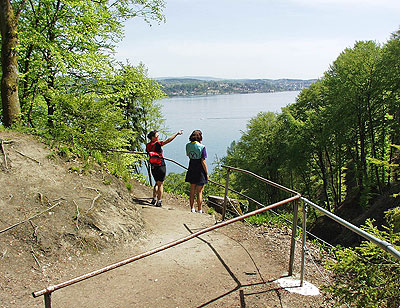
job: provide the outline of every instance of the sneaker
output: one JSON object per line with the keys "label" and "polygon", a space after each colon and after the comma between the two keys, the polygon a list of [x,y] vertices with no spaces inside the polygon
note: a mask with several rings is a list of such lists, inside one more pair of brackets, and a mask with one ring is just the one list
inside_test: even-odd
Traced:
{"label": "sneaker", "polygon": [[162,207],[162,202],[160,199],[156,204],[157,207]]}
{"label": "sneaker", "polygon": [[194,213],[196,212],[194,207],[193,209],[192,207],[191,212]]}
{"label": "sneaker", "polygon": [[203,213],[203,211],[201,210],[199,210],[198,213]]}
{"label": "sneaker", "polygon": [[151,204],[154,205],[155,205],[157,201],[154,197],[151,201]]}

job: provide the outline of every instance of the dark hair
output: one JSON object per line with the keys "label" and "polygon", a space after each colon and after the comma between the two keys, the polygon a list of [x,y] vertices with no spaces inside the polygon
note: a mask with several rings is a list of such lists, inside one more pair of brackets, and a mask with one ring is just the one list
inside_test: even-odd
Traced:
{"label": "dark hair", "polygon": [[189,139],[192,142],[196,141],[201,142],[202,140],[202,132],[199,130],[194,130],[190,136]]}
{"label": "dark hair", "polygon": [[151,141],[152,137],[154,137],[158,131],[157,130],[153,130],[152,132],[151,130],[147,136],[149,140],[150,139]]}

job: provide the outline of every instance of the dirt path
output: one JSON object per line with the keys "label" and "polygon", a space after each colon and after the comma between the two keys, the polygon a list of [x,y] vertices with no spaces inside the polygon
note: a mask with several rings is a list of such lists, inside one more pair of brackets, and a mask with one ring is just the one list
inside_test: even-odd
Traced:
{"label": "dirt path", "polygon": [[[161,209],[149,205],[150,188],[135,182],[131,193],[121,182],[104,173],[76,173],[79,165],[76,161],[66,162],[56,160],[50,150],[30,136],[0,132],[0,139],[13,141],[4,145],[7,158],[0,161],[0,230],[48,208],[50,204],[60,203],[56,208],[34,220],[31,224],[25,223],[0,235],[0,308],[44,307],[43,297],[34,299],[31,293],[158,247],[215,224],[215,217],[207,214],[190,213],[186,199],[166,194]],[[52,308],[85,307],[89,308],[178,307],[259,307],[298,308],[333,307],[324,296],[305,296],[289,292],[274,281],[286,275],[288,268],[290,244],[290,230],[267,227],[257,228],[238,222],[190,240],[177,246],[90,279],[52,293]],[[328,274],[320,264],[319,252],[311,246],[306,261],[306,280],[319,287]],[[294,273],[299,273],[300,255],[300,243],[297,243]]]}
{"label": "dirt path", "polygon": [[[289,239],[287,234],[275,234],[271,237],[259,234],[255,229],[247,228],[243,223],[236,223],[221,230],[216,230],[169,249],[110,272],[56,292],[52,296],[53,306],[57,308],[66,307],[234,307],[325,307],[323,296],[307,296],[291,293],[283,289],[274,281],[286,275],[288,263]],[[214,216],[189,212],[188,208],[167,203],[163,208],[158,208],[142,205],[142,211],[149,237],[133,247],[126,247],[119,251],[105,253],[101,260],[93,263],[106,265],[160,246],[214,224],[215,220]]]}

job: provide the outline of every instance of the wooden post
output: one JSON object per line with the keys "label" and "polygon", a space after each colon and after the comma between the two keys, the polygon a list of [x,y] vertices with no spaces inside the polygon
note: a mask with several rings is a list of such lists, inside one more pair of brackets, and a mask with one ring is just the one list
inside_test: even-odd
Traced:
{"label": "wooden post", "polygon": [[295,239],[297,234],[297,230],[298,210],[298,200],[295,200],[294,202],[293,217],[292,231],[291,240],[290,257],[289,266],[289,270],[288,275],[291,276],[293,275],[294,258],[295,250]]}
{"label": "wooden post", "polygon": [[224,201],[222,213],[222,221],[226,220],[225,219],[227,206],[228,198],[229,179],[230,170],[228,167],[227,172],[226,181],[225,190]]}
{"label": "wooden post", "polygon": [[53,293],[46,293],[45,295],[44,293],[45,308],[51,308],[51,294]]}

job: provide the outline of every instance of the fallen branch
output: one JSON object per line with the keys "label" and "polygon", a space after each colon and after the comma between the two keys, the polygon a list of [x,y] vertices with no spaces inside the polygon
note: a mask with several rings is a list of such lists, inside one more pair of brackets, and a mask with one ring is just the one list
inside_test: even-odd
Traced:
{"label": "fallen branch", "polygon": [[1,140],[1,149],[3,153],[4,158],[5,168],[8,169],[7,160],[7,156],[5,151],[4,148],[3,144],[4,142],[5,141]]}
{"label": "fallen branch", "polygon": [[94,190],[97,192],[98,192],[98,189],[86,186],[84,186],[84,188]]}
{"label": "fallen branch", "polygon": [[95,202],[101,195],[98,190],[98,189],[90,187],[86,187],[84,188],[95,190],[98,194],[92,201],[92,203],[88,210],[86,211],[86,215],[93,207]]}
{"label": "fallen branch", "polygon": [[30,159],[35,162],[39,164],[40,166],[41,164],[41,163],[35,159],[28,156],[18,151],[16,151],[17,153],[29,159]]}
{"label": "fallen branch", "polygon": [[101,195],[102,194],[98,194],[92,201],[92,203],[88,210],[85,212],[88,213],[93,207],[95,202]]}
{"label": "fallen branch", "polygon": [[35,261],[39,267],[41,271],[43,271],[42,268],[41,264],[40,263],[35,255],[35,250],[34,252],[33,247],[31,247],[31,253]]}
{"label": "fallen branch", "polygon": [[37,233],[38,226],[36,225],[30,220],[31,221],[29,221],[34,231],[33,232],[33,238],[35,239],[36,243],[38,242],[38,238]]}
{"label": "fallen branch", "polygon": [[46,212],[50,211],[53,208],[61,203],[62,202],[58,202],[55,204],[43,211],[25,220],[8,227],[0,231],[0,234],[5,232],[17,226],[27,222],[41,215]]}
{"label": "fallen branch", "polygon": [[79,231],[79,225],[78,227],[79,219],[80,215],[79,208],[75,201],[73,199],[73,203],[75,204],[77,210],[76,223],[76,227]]}

